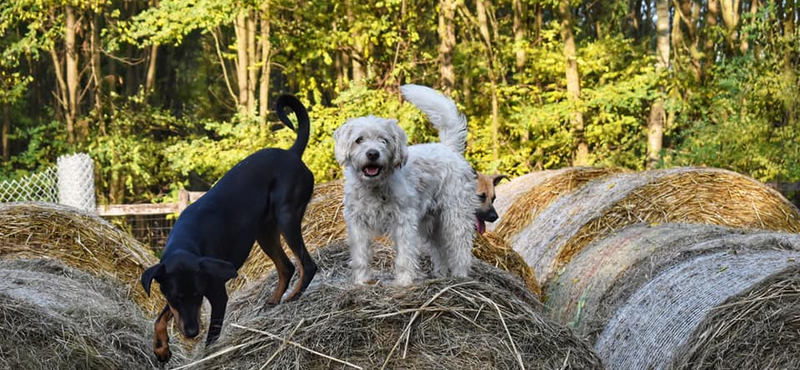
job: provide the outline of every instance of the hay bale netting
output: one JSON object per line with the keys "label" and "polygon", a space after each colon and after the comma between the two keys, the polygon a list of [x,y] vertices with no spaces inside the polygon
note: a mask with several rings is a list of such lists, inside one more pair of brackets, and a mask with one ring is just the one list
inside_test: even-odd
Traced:
{"label": "hay bale netting", "polygon": [[[794,234],[773,235],[765,234],[753,234],[737,238],[742,245],[749,246],[730,250],[707,251],[708,245],[714,241],[702,243],[695,248],[705,252],[683,260],[679,259],[667,262],[663,270],[652,272],[639,272],[643,281],[632,278],[621,284],[640,285],[614,313],[597,338],[595,349],[609,368],[620,369],[667,369],[681,346],[685,345],[707,315],[726,300],[747,290],[763,281],[770,275],[793,265],[797,265],[800,258],[800,235]],[[781,346],[781,342],[766,345]]]}
{"label": "hay bale netting", "polygon": [[542,285],[546,285],[552,274],[569,261],[589,243],[627,225],[640,222],[649,223],[679,223],[712,224],[743,228],[756,228],[780,231],[800,232],[800,214],[796,208],[777,192],[750,178],[727,170],[700,168],[677,168],[673,169],[612,175],[592,181],[575,191],[556,199],[533,220],[531,224],[507,238],[513,247],[534,269],[537,279]]}
{"label": "hay bale netting", "polygon": [[[505,272],[476,260],[472,273],[476,279],[429,279],[404,288],[387,285],[393,252],[387,247],[376,248],[373,268],[382,272],[377,275],[380,285],[354,287],[350,282],[349,250],[343,242],[319,250],[316,258],[321,270],[306,293],[298,300],[259,311],[275,279],[273,273],[256,289],[240,292],[229,305],[229,316],[220,341],[207,350],[207,359],[200,364],[210,369],[302,368],[307,369],[349,368],[342,361],[368,369],[388,368],[411,369],[506,369],[519,368],[521,363],[528,369],[578,368],[597,369],[603,366],[588,344],[575,338],[569,330],[544,317],[537,299],[517,280]],[[430,262],[423,262],[423,271],[430,272]]]}
{"label": "hay bale netting", "polygon": [[536,279],[533,270],[522,258],[519,254],[510,247],[506,241],[497,235],[491,232],[486,232],[483,234],[476,234],[474,241],[473,255],[477,258],[497,268],[504,270],[521,279],[529,289],[539,297],[542,293],[541,288]]}
{"label": "hay bale netting", "polygon": [[97,276],[114,278],[122,282],[126,292],[149,314],[156,315],[165,304],[160,293],[151,298],[147,297],[140,284],[141,272],[158,262],[152,251],[127,234],[96,215],[65,206],[47,203],[10,203],[0,205],[0,259],[37,258],[47,258],[56,259],[68,265],[91,273]]}
{"label": "hay bale netting", "polygon": [[[492,230],[503,238],[514,235],[533,221],[543,209],[559,197],[574,191],[593,180],[624,171],[623,169],[615,168],[570,167],[557,170],[545,171],[530,179],[526,178],[531,174],[513,180],[504,187],[498,187],[495,207],[501,217]],[[502,211],[496,208],[502,198]],[[520,179],[523,184],[516,184]]]}
{"label": "hay bale netting", "polygon": [[800,369],[800,264],[793,264],[787,268],[762,280],[745,291],[728,299],[713,309],[698,326],[683,346],[674,357],[671,369]]}
{"label": "hay bale netting", "polygon": [[[313,250],[337,241],[346,239],[346,226],[343,213],[343,181],[339,180],[316,185],[311,199],[307,207],[302,226],[302,232],[307,249]],[[228,284],[229,292],[237,291],[250,283],[260,280],[270,272],[274,267],[273,263],[259,247],[255,245],[243,267],[239,271],[239,277]],[[293,254],[282,239],[282,244],[288,256],[294,259]]]}
{"label": "hay bale netting", "polygon": [[672,265],[699,255],[723,251],[736,252],[741,250],[752,251],[779,248],[791,249],[800,248],[800,236],[761,230],[736,229],[713,225],[679,224],[634,224],[619,230],[607,237],[596,241],[588,246],[568,264],[556,274],[545,289],[546,299],[545,303],[555,320],[570,327],[578,336],[587,337],[592,344],[617,309],[625,303],[629,296],[656,274]]}
{"label": "hay bale netting", "polygon": [[[126,292],[113,281],[71,268],[58,261],[40,259],[36,260],[0,260],[0,368],[7,369],[138,369],[158,368],[157,361],[152,353],[152,321],[144,317],[140,307],[128,299]],[[180,347],[172,345],[174,362],[183,362],[186,357]]]}

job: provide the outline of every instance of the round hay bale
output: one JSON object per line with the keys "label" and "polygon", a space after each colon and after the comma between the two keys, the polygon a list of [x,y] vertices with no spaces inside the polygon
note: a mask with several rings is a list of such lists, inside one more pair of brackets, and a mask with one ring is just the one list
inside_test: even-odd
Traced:
{"label": "round hay bale", "polygon": [[[152,352],[153,322],[145,318],[140,308],[127,298],[127,293],[112,281],[71,268],[58,261],[41,259],[37,260],[0,260],[0,343],[0,369],[155,369],[160,367]],[[179,347],[173,346],[175,362],[185,361],[186,356]]]}
{"label": "round hay bale", "polygon": [[795,263],[783,270],[768,277],[741,293],[731,297],[711,310],[676,354],[670,368],[679,369],[800,369],[800,264]]}
{"label": "round hay bale", "polygon": [[[536,181],[525,181],[528,190],[511,192],[519,195],[512,194],[506,195],[504,190],[502,194],[498,188],[498,199],[509,197],[512,203],[505,207],[499,222],[493,230],[504,239],[517,233],[523,228],[529,225],[538,215],[544,209],[554,200],[581,187],[590,181],[624,171],[623,169],[613,168],[571,167],[551,171],[536,177]],[[514,184],[518,190],[521,186]]]}
{"label": "round hay bale", "polygon": [[538,296],[542,294],[541,288],[536,280],[535,275],[531,267],[527,265],[520,255],[511,248],[506,241],[497,235],[491,232],[486,232],[483,234],[476,234],[474,242],[473,255],[477,258],[495,267],[509,272],[513,275],[521,279],[530,290]]}
{"label": "round hay bale", "polygon": [[157,315],[165,303],[160,293],[149,299],[140,284],[141,272],[158,262],[152,251],[124,232],[97,216],[71,207],[47,203],[10,203],[0,205],[0,259],[37,258],[47,258],[56,259],[68,265],[91,273],[97,276],[114,278],[122,282],[127,293],[150,315]]}
{"label": "round hay bale", "polygon": [[653,226],[649,224],[634,224],[626,227],[605,238],[590,244],[555,276],[545,288],[546,306],[550,309],[551,315],[557,321],[572,328],[578,336],[587,337],[593,343],[617,309],[624,304],[631,295],[654,276],[670,266],[703,254],[724,251],[731,252],[769,250],[777,247],[789,250],[800,249],[800,237],[793,234],[777,233],[759,230],[735,229],[712,225],[680,224],[664,224]]}
{"label": "round hay bale", "polygon": [[768,276],[791,265],[796,265],[800,254],[799,250],[763,250],[751,252],[719,252],[704,254],[675,265],[654,276],[629,297],[608,322],[596,342],[595,349],[609,368],[620,369],[662,369],[668,367],[679,348],[687,342],[690,336],[709,312],[727,299],[742,292],[763,280]]}
{"label": "round hay bale", "polygon": [[[338,180],[315,185],[312,198],[308,204],[301,229],[307,249],[311,251],[334,242],[346,239],[347,234],[343,211],[343,180]],[[253,248],[246,262],[239,271],[239,276],[228,283],[229,292],[236,291],[249,284],[261,279],[274,269],[274,264],[256,244]],[[290,258],[294,258],[292,252],[281,238],[285,251]]]}
{"label": "round hay bale", "polygon": [[532,223],[507,239],[515,250],[533,267],[539,282],[545,286],[555,271],[567,263],[589,243],[627,225],[635,223],[679,223],[712,224],[742,228],[756,228],[780,231],[800,232],[800,214],[796,208],[777,192],[751,178],[727,170],[700,168],[677,168],[673,169],[611,175],[588,183],[581,188],[554,200]]}
{"label": "round hay bale", "polygon": [[[350,283],[349,250],[345,243],[338,243],[316,251],[320,270],[317,277],[302,298],[259,311],[270,292],[257,289],[239,292],[230,305],[229,324],[219,342],[207,350],[207,357],[198,361],[201,367],[215,369],[300,368],[304,369],[359,368],[439,369],[444,368],[507,369],[524,367],[530,369],[576,368],[597,369],[603,365],[585,342],[576,339],[568,329],[553,323],[542,315],[538,301],[516,278],[483,262],[476,262],[471,275],[477,279],[429,279],[409,287],[395,287],[390,285],[354,286]],[[387,247],[380,247],[374,252],[373,267],[379,281],[391,278],[393,251]],[[273,286],[274,272],[265,281],[263,286]],[[430,262],[424,261],[423,272],[430,273]]]}

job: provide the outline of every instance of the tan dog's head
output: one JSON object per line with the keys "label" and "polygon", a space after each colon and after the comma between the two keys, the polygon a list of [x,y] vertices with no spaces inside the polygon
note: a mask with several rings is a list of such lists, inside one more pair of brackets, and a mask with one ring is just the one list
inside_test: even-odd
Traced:
{"label": "tan dog's head", "polygon": [[493,222],[497,220],[498,216],[494,207],[493,203],[496,197],[495,192],[495,187],[504,179],[508,179],[507,175],[486,175],[479,172],[477,174],[477,194],[480,200],[479,208],[476,211],[476,230],[482,234],[486,231],[485,222]]}

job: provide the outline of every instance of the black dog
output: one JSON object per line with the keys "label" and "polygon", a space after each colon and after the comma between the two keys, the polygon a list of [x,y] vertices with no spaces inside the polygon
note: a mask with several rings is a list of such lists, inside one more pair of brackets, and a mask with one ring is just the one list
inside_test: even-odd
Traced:
{"label": "black dog", "polygon": [[168,303],[155,323],[154,351],[159,361],[168,361],[171,355],[168,344],[167,323],[174,316],[179,331],[188,339],[197,336],[200,330],[200,311],[203,297],[207,298],[211,306],[211,317],[206,344],[212,343],[220,334],[228,299],[225,282],[237,276],[237,270],[243,265],[255,240],[275,264],[280,279],[268,303],[278,304],[287,288],[295,268],[281,247],[280,238],[281,233],[300,263],[300,279],[286,301],[294,299],[305,290],[316,273],[317,267],[306,248],[301,233],[301,222],[312,194],[314,181],[313,175],[300,159],[309,139],[309,118],[305,107],[294,96],[284,95],[277,100],[277,115],[284,124],[295,129],[283,110],[288,105],[298,118],[297,139],[289,150],[271,148],[258,151],[237,164],[222,177],[212,189],[182,212],[169,236],[160,263],[143,272],[141,283],[149,295],[152,279],[157,281]]}

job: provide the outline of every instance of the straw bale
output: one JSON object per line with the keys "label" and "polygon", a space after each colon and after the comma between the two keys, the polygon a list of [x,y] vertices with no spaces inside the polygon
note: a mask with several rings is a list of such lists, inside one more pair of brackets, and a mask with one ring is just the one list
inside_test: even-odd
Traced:
{"label": "straw bale", "polygon": [[[603,366],[586,342],[578,340],[565,328],[544,317],[537,299],[514,277],[483,262],[476,262],[471,275],[476,279],[428,279],[408,287],[397,287],[390,285],[393,250],[387,247],[377,247],[373,265],[379,285],[353,286],[350,280],[349,251],[345,243],[337,243],[314,252],[321,268],[317,277],[302,298],[259,311],[270,289],[241,290],[232,300],[228,324],[219,342],[207,351],[207,357],[201,360],[200,367],[215,369],[297,368],[308,369],[351,368],[345,362],[367,369],[389,368],[396,369],[508,369],[524,367],[530,369],[576,368],[597,369]],[[269,287],[275,279],[274,272],[260,285]],[[424,261],[422,270],[430,274],[430,261]]]}
{"label": "straw bale", "polygon": [[126,293],[130,296],[150,315],[156,315],[165,304],[160,294],[154,294],[155,298],[148,298],[140,284],[141,273],[148,267],[158,262],[152,251],[127,234],[96,215],[70,207],[47,203],[8,203],[0,205],[0,259],[35,258],[47,258],[56,259],[68,265],[99,276],[117,279],[123,283]]}
{"label": "straw bale", "polygon": [[757,228],[780,231],[800,232],[800,214],[796,208],[777,192],[750,178],[727,170],[700,168],[677,168],[673,169],[612,175],[592,181],[581,188],[555,200],[529,225],[507,239],[515,250],[534,268],[539,282],[545,286],[555,271],[567,263],[589,243],[627,225],[640,222],[649,223],[680,223],[711,224],[744,228]]}
{"label": "straw bale", "polygon": [[509,272],[513,275],[521,279],[530,290],[538,296],[542,294],[541,288],[536,280],[535,275],[532,268],[526,264],[520,255],[509,246],[507,242],[496,234],[491,232],[486,232],[483,234],[476,234],[474,242],[473,255],[477,258],[495,267]]}
{"label": "straw bale", "polygon": [[671,369],[800,369],[800,264],[794,263],[785,269],[768,277],[741,293],[731,297],[713,309],[697,327],[690,337],[674,356]]}
{"label": "straw bale", "polygon": [[[548,172],[535,178],[539,181],[527,181],[527,191],[523,192],[519,191],[519,196],[509,195],[512,204],[506,207],[499,221],[493,230],[504,239],[517,233],[523,228],[529,225],[538,215],[544,209],[557,198],[578,189],[590,181],[624,171],[623,169],[617,168],[570,167]],[[507,197],[506,193],[498,191],[498,199]]]}
{"label": "straw bale", "polygon": [[545,288],[547,305],[555,321],[568,325],[580,336],[588,337],[592,343],[616,310],[625,303],[629,296],[657,274],[670,266],[702,254],[723,251],[729,252],[767,250],[777,248],[800,249],[800,236],[759,230],[736,229],[712,225],[682,224],[664,224],[653,226],[649,224],[634,224],[626,227],[603,239],[598,240],[591,244],[556,275]]}
{"label": "straw bale", "polygon": [[668,367],[679,348],[687,342],[690,336],[711,310],[729,298],[746,290],[772,274],[796,263],[800,255],[800,251],[765,250],[763,251],[730,253],[720,252],[702,255],[673,266],[654,277],[628,298],[609,321],[598,338],[595,348],[607,366],[616,369],[662,369]]}
{"label": "straw bale", "polygon": [[[115,280],[100,277],[71,268],[56,260],[37,259],[33,260],[0,260],[0,321],[0,369],[152,369],[159,368],[152,350],[152,322],[144,317],[140,307],[128,299],[128,295]],[[174,362],[186,361],[186,357],[180,347],[173,345]]]}

